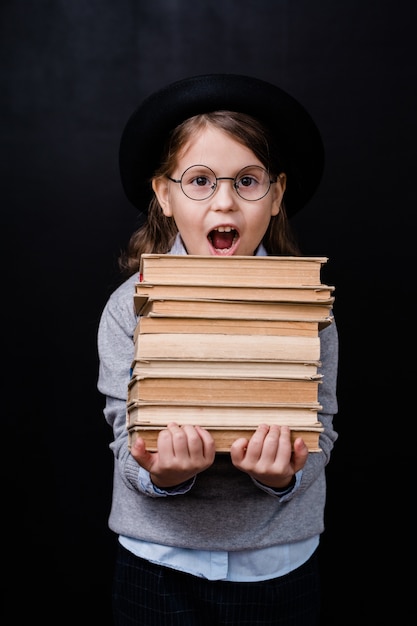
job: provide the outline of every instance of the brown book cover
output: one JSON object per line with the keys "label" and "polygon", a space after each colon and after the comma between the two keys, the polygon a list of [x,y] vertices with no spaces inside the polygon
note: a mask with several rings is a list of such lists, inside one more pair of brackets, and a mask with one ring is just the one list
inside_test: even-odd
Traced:
{"label": "brown book cover", "polygon": [[137,315],[185,317],[196,317],[210,319],[232,319],[236,320],[247,319],[269,320],[317,321],[327,322],[331,308],[330,303],[318,303],[270,302],[248,301],[238,301],[218,299],[165,298],[163,299],[147,299],[145,305],[141,302],[139,308],[135,306]]}
{"label": "brown book cover", "polygon": [[[255,428],[233,428],[227,429],[208,427],[207,429],[213,437],[216,445],[216,452],[223,453],[229,452],[232,444],[235,440],[241,437],[249,439],[254,432]],[[303,427],[297,428],[291,427],[291,435],[292,445],[297,437],[302,437],[310,452],[321,452],[319,441],[320,432],[324,431],[322,427],[313,428]],[[143,437],[149,451],[156,451],[157,447],[157,440],[160,429],[159,427],[148,427],[132,426],[128,431],[128,444],[130,448],[137,436]]]}
{"label": "brown book cover", "polygon": [[217,283],[210,285],[157,284],[141,282],[135,285],[134,301],[137,310],[142,310],[148,299],[182,298],[205,299],[213,299],[270,302],[322,303],[330,306],[334,303],[333,287],[323,285],[319,287],[301,287],[297,286],[277,287],[257,287],[237,286],[228,284],[224,285]]}
{"label": "brown book cover", "polygon": [[261,322],[255,319],[247,320],[191,318],[187,317],[175,317],[141,316],[135,331],[134,340],[136,341],[140,334],[157,333],[213,333],[218,334],[283,335],[306,336],[316,336],[321,329],[332,322],[332,316],[328,318],[327,322],[282,320],[266,320]]}
{"label": "brown book cover", "polygon": [[281,336],[259,335],[235,335],[192,333],[187,334],[169,333],[160,333],[158,334],[145,334],[140,336],[140,340],[135,343],[134,359],[142,359],[160,357],[180,357],[184,359],[195,358],[202,359],[206,358],[227,359],[233,358],[248,359],[284,359],[284,358],[310,361],[320,359],[320,337]]}
{"label": "brown book cover", "polygon": [[288,403],[308,403],[317,401],[319,385],[321,381],[321,377],[309,379],[283,378],[277,379],[220,377],[220,371],[218,377],[190,377],[168,376],[162,377],[137,375],[130,380],[128,387],[128,403],[135,401],[157,401],[206,403],[206,404],[222,402],[227,403],[257,403],[261,404]]}
{"label": "brown book cover", "polygon": [[214,275],[217,283],[253,286],[273,286],[293,284],[306,285],[320,285],[321,281],[320,275],[322,266],[328,261],[327,257],[285,256],[241,256],[237,255],[225,257],[208,255],[175,255],[150,253],[141,255],[140,275],[141,280],[157,283],[180,282],[184,284],[212,284]]}
{"label": "brown book cover", "polygon": [[286,377],[293,377],[310,379],[316,376],[320,365],[320,361],[299,361],[268,359],[253,360],[229,359],[220,360],[216,359],[197,359],[165,358],[135,359],[132,364],[132,377],[140,375],[144,376],[148,375],[165,376],[169,375],[184,376],[199,376],[204,377],[217,376],[269,378]]}
{"label": "brown book cover", "polygon": [[257,403],[225,403],[220,400],[217,404],[213,402],[209,404],[194,402],[185,402],[156,401],[152,402],[134,401],[127,405],[127,426],[138,425],[164,426],[172,421],[182,424],[195,424],[226,427],[235,426],[257,426],[262,423],[295,426],[316,426],[318,421],[317,415],[322,408],[318,402],[305,403],[277,403],[273,404]]}

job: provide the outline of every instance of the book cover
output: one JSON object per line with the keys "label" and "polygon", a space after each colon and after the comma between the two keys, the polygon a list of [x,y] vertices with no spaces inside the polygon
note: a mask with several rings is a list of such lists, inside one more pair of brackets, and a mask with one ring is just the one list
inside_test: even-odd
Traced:
{"label": "book cover", "polygon": [[311,285],[320,285],[321,281],[320,275],[322,266],[328,261],[327,257],[285,256],[241,256],[237,255],[225,257],[208,255],[204,256],[188,255],[152,254],[142,254],[140,265],[140,278],[145,281],[152,282],[176,282],[180,280],[182,284],[196,283],[205,284],[212,284],[214,275],[217,283],[259,286],[273,286],[290,284]]}
{"label": "book cover", "polygon": [[272,302],[289,302],[314,304],[321,303],[331,306],[334,301],[333,291],[335,287],[324,285],[317,287],[300,287],[296,286],[278,287],[271,286],[267,287],[256,287],[236,286],[232,284],[225,285],[217,283],[210,285],[205,285],[161,284],[153,284],[142,282],[135,284],[135,293],[134,298],[136,310],[141,310],[145,305],[148,299],[187,298],[213,300],[218,300]]}
{"label": "book cover", "polygon": [[211,319],[229,319],[240,320],[244,319],[275,320],[312,321],[327,322],[331,309],[330,303],[314,303],[274,302],[238,301],[215,299],[172,298],[156,299],[146,299],[145,304],[137,302],[134,297],[137,315],[150,316],[196,317]]}
{"label": "book cover", "polygon": [[140,335],[140,340],[135,343],[134,359],[141,359],[163,357],[180,357],[184,359],[197,358],[202,359],[206,358],[227,359],[233,358],[248,359],[293,359],[309,361],[320,359],[320,337],[282,336],[258,335],[235,335],[192,333],[187,334],[169,333]]}
{"label": "book cover", "polygon": [[333,321],[330,315],[325,322],[311,321],[273,320],[239,319],[215,319],[162,316],[141,316],[135,329],[134,340],[135,342],[140,334],[157,333],[201,333],[267,335],[317,336],[319,331]]}
{"label": "book cover", "polygon": [[182,377],[173,375],[169,376],[145,376],[137,375],[132,378],[128,386],[128,403],[135,401],[159,401],[182,402],[191,401],[195,403],[202,402],[209,404],[213,402],[218,403],[220,399],[225,403],[257,403],[261,404],[288,403],[305,403],[316,402],[318,397],[318,388],[321,381],[320,375],[311,379],[283,378],[247,378],[221,377],[219,372],[219,376],[207,377],[198,377],[194,376]]}
{"label": "book cover", "polygon": [[131,371],[132,378],[139,375],[148,376],[165,376],[169,375],[180,376],[199,376],[203,377],[216,376],[249,378],[253,377],[264,378],[290,377],[311,379],[315,377],[321,364],[320,361],[299,361],[268,359],[255,360],[227,359],[220,360],[216,359],[206,359],[156,358],[133,360]]}
{"label": "book cover", "polygon": [[254,427],[262,423],[292,426],[315,426],[318,422],[317,414],[322,408],[318,402],[314,402],[303,404],[295,404],[277,403],[273,404],[257,403],[225,403],[220,400],[217,404],[213,402],[209,404],[191,402],[180,402],[160,401],[148,402],[136,400],[127,405],[127,426],[138,425],[166,426],[169,422],[174,421],[180,424],[197,424],[209,426],[225,427],[236,426],[240,427],[245,426]]}
{"label": "book cover", "polygon": [[[228,453],[233,442],[237,439],[243,437],[249,440],[254,432],[255,428],[220,428],[208,427],[207,429],[211,434],[215,442],[216,452],[221,453]],[[291,427],[291,440],[293,445],[296,438],[302,437],[310,452],[321,452],[319,441],[320,432],[324,431],[322,427],[312,428],[304,427]],[[158,427],[150,427],[132,426],[128,431],[128,444],[130,448],[138,435],[143,438],[149,451],[156,451],[158,435],[161,429]]]}

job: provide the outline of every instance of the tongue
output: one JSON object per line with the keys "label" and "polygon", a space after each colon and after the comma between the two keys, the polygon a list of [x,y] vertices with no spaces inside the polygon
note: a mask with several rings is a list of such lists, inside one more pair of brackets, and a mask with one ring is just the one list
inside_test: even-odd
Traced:
{"label": "tongue", "polygon": [[213,246],[217,249],[226,249],[231,247],[233,242],[234,236],[234,231],[228,232],[223,232],[213,231],[211,234],[211,238]]}

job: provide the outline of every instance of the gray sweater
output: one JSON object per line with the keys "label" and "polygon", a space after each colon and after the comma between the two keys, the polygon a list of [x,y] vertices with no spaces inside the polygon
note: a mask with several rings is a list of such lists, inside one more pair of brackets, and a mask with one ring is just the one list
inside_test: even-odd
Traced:
{"label": "gray sweater", "polygon": [[337,434],[333,428],[333,416],[337,411],[336,389],[338,356],[338,337],[335,322],[320,332],[322,383],[319,387],[319,400],[323,408],[319,418],[325,429],[320,435],[321,452],[311,453],[303,470],[301,485],[282,501],[259,488],[248,475],[234,468],[227,453],[218,454],[214,463],[208,470],[199,474],[192,489],[186,494],[155,498],[140,492],[138,485],[138,465],[129,452],[127,444],[126,415],[126,395],[134,353],[133,335],[137,322],[133,304],[134,286],[139,276],[133,275],[112,293],[102,313],[98,334],[99,370],[98,389],[106,398],[104,413],[106,421],[113,428],[114,438],[110,446],[114,456],[114,476],[112,505],[108,525],[115,533],[148,541],[184,548],[231,551],[260,548],[302,540],[324,532],[325,471]]}

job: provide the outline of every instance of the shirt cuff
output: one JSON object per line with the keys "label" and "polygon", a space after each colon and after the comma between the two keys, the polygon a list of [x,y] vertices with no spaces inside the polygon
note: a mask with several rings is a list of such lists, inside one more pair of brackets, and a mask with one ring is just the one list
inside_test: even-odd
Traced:
{"label": "shirt cuff", "polygon": [[302,476],[302,469],[294,475],[293,479],[290,484],[286,488],[280,489],[269,487],[263,484],[257,480],[253,478],[253,482],[261,489],[267,493],[275,497],[282,498],[291,494],[296,490],[297,490],[300,484]]}
{"label": "shirt cuff", "polygon": [[172,488],[160,489],[153,484],[148,471],[141,467],[139,467],[138,478],[138,486],[141,492],[152,497],[165,497],[173,495],[181,495],[187,493],[194,485],[196,478],[195,476],[192,478]]}

